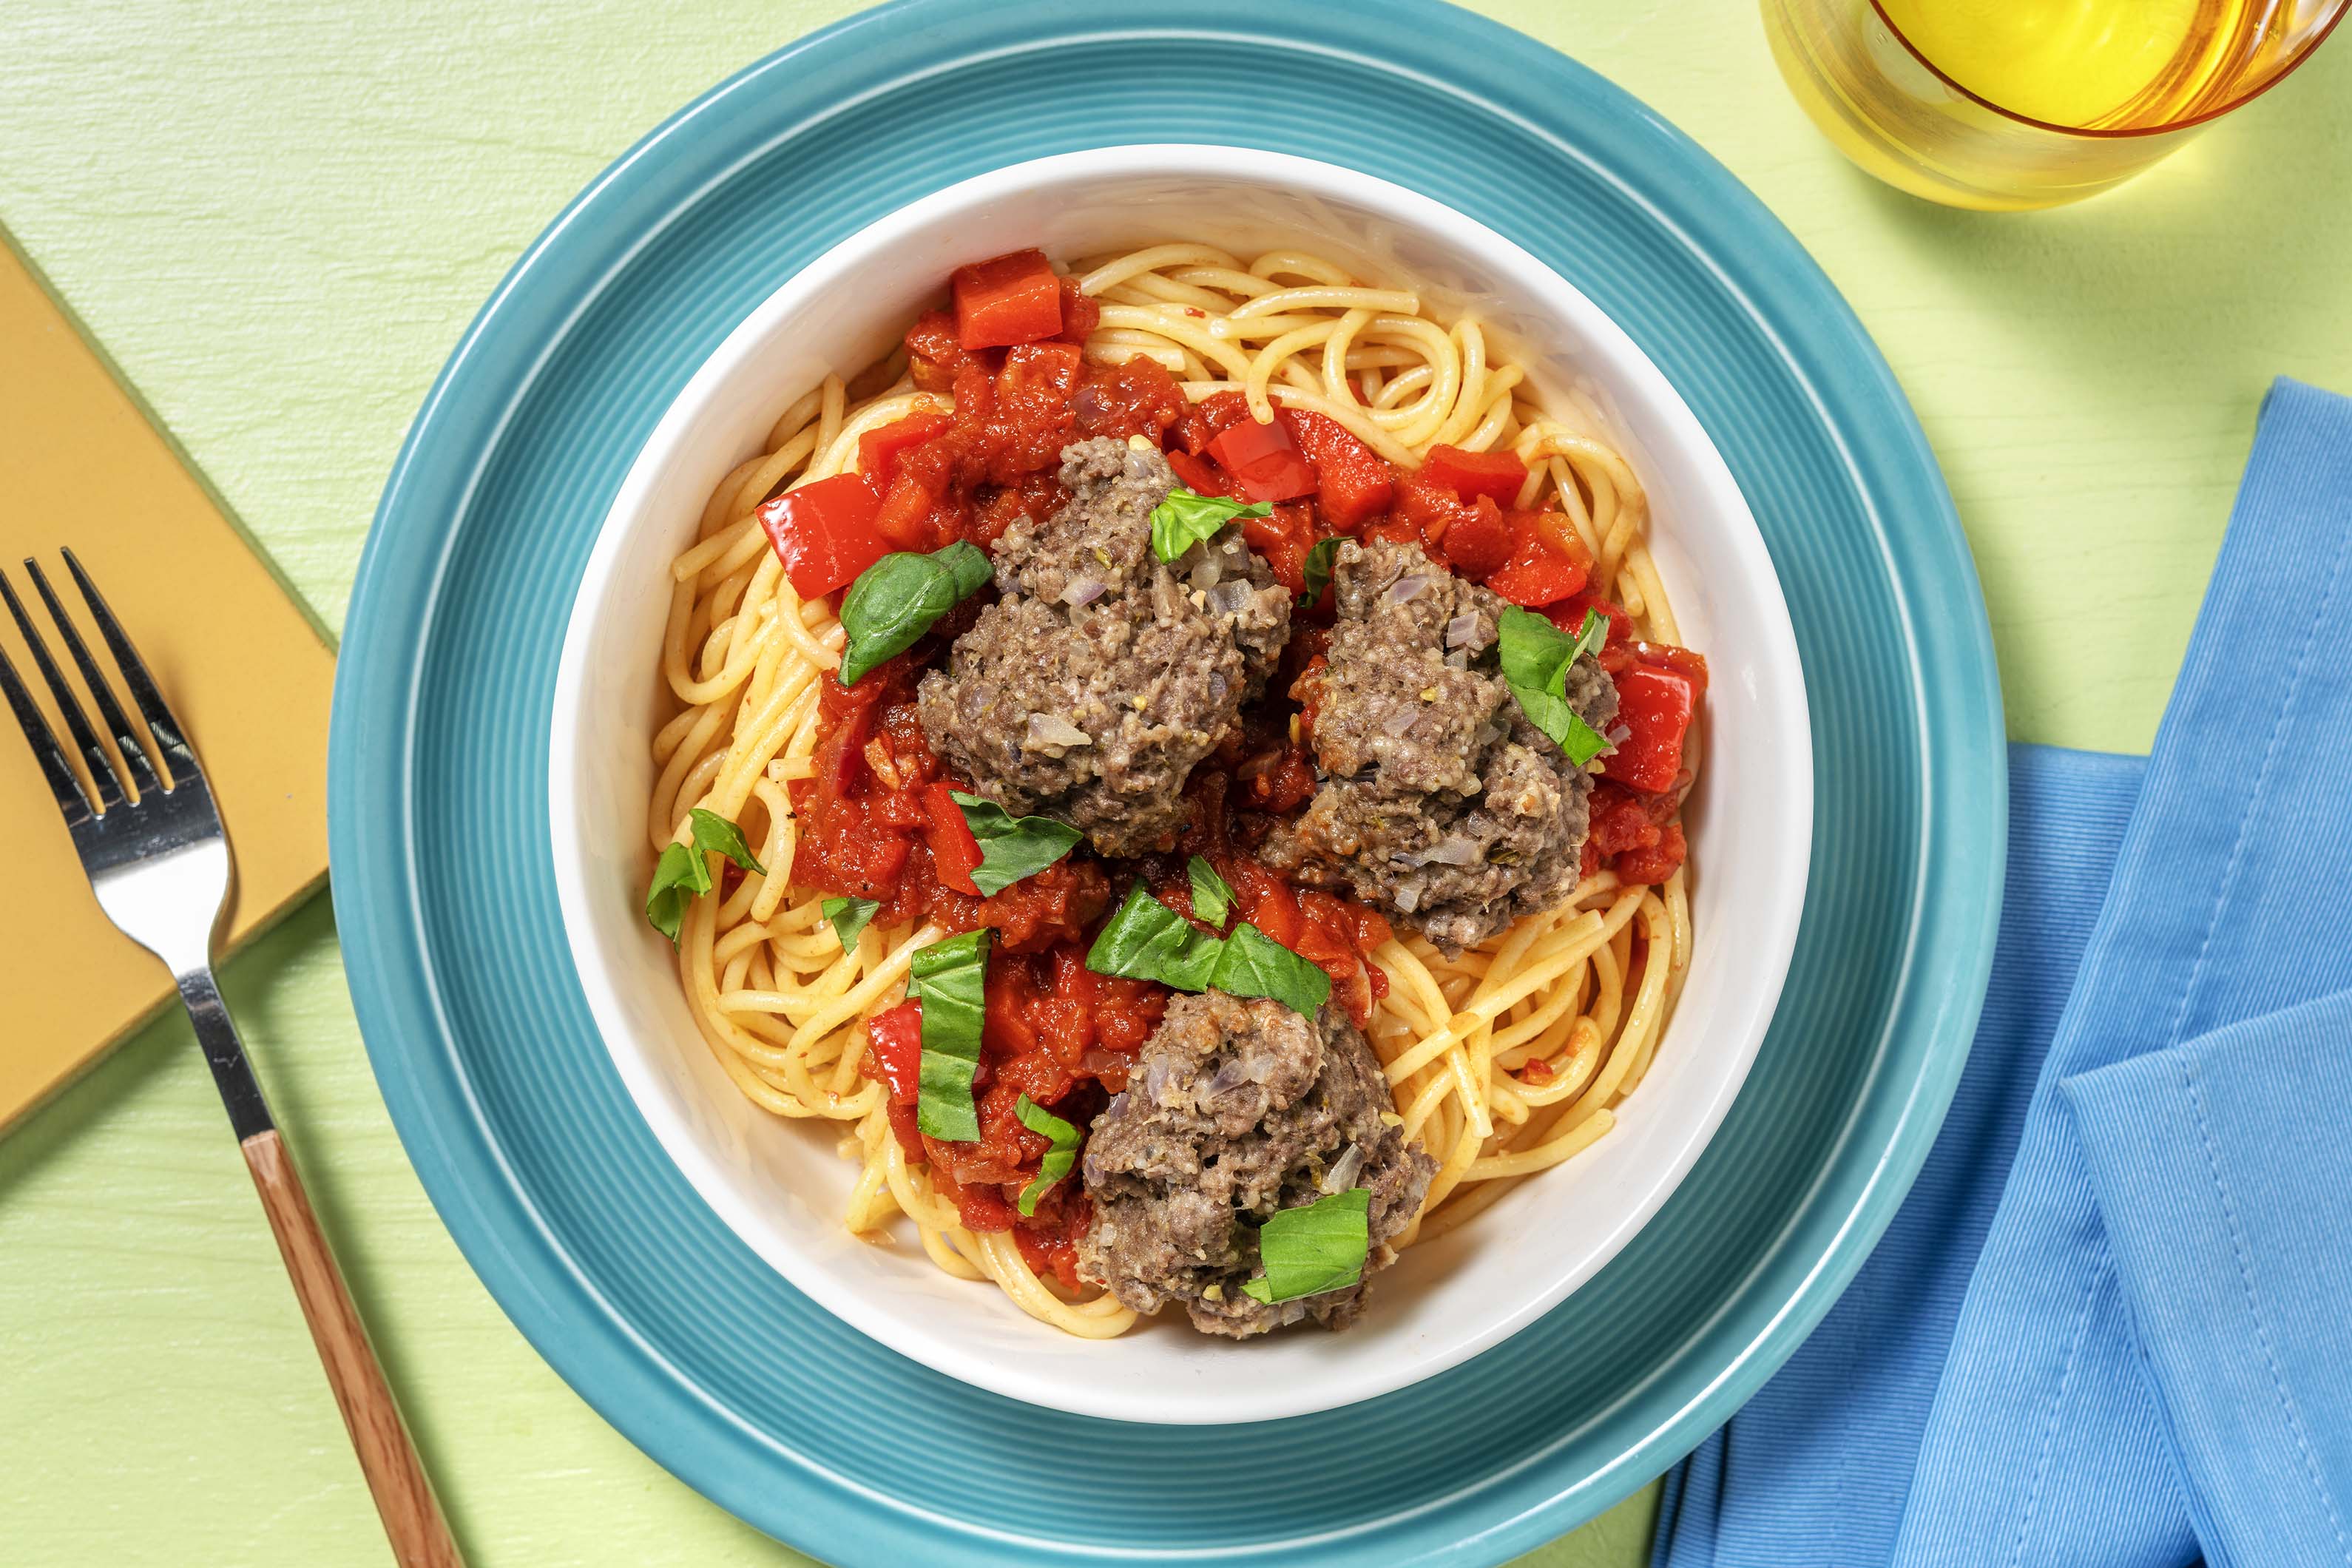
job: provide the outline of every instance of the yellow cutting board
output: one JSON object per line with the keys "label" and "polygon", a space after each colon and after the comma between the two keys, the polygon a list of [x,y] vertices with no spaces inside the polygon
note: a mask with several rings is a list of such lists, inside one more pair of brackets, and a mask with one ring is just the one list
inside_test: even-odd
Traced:
{"label": "yellow cutting board", "polygon": [[[202,758],[231,840],[236,878],[220,934],[226,946],[261,928],[323,879],[327,866],[324,805],[326,737],[333,658],[319,635],[18,255],[0,243],[0,565],[56,652],[63,653],[20,565],[36,556],[68,604],[78,600],[57,552],[70,546],[126,628]],[[0,844],[8,887],[0,902],[0,1128],[5,1128],[174,994],[163,967],[115,930],[97,907],[53,799],[15,724],[0,705]],[[13,623],[0,611],[0,647],[37,696],[59,741],[70,744]]]}

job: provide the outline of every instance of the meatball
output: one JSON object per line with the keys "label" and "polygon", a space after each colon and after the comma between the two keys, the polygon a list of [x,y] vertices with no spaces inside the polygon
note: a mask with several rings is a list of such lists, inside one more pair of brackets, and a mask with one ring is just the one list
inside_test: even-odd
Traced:
{"label": "meatball", "polygon": [[1261,689],[1289,633],[1289,596],[1232,527],[1165,563],[1151,550],[1150,515],[1176,482],[1163,457],[1150,447],[1101,437],[1066,447],[1060,476],[1070,500],[1042,525],[1018,521],[1000,539],[993,561],[1001,597],[954,643],[948,669],[926,674],[919,689],[919,718],[931,747],[983,795],[1017,815],[1044,814],[1079,828],[1104,855],[1129,855],[1165,844],[1185,821],[1181,793],[1192,767],[1237,728],[1240,705]]}
{"label": "meatball", "polygon": [[[1339,889],[1387,910],[1450,954],[1486,940],[1521,916],[1551,907],[1574,889],[1587,832],[1591,779],[1527,719],[1504,681],[1494,653],[1504,600],[1439,569],[1411,544],[1347,542],[1338,549],[1333,580],[1337,616],[1315,700],[1312,742],[1321,784],[1302,816],[1271,834],[1262,858],[1302,884]],[[1586,722],[1605,732],[1616,718],[1616,689],[1590,654],[1569,667],[1565,697]]]}
{"label": "meatball", "polygon": [[[1402,1135],[1382,1070],[1365,1038],[1340,1011],[1327,1005],[1312,1020],[1275,1001],[1212,992],[1175,998],[1135,1063],[1128,1087],[1093,1123],[1084,1160],[1084,1180],[1094,1216],[1078,1247],[1078,1268],[1140,1313],[1181,1301],[1201,1331],[1243,1339],[1309,1318],[1334,1329],[1346,1327],[1362,1310],[1370,1275],[1395,1258],[1391,1243],[1418,1213],[1436,1162]],[[1243,1286],[1259,1272],[1255,1226],[1276,1213],[1354,1186],[1369,1189],[1370,1245],[1361,1282],[1344,1289],[1266,1305],[1245,1294]]]}

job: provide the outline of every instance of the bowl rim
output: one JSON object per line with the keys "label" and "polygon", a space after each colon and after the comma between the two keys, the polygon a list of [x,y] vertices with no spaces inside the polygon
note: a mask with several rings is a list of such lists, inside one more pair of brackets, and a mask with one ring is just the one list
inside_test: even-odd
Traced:
{"label": "bowl rim", "polygon": [[[1793,956],[1810,871],[1814,798],[1809,698],[1785,597],[1760,531],[1730,468],[1678,390],[1624,330],[1583,291],[1523,247],[1448,205],[1386,179],[1321,160],[1219,143],[1156,142],[1117,144],[1019,160],[929,191],[845,236],[777,283],[691,374],[635,454],[601,522],[571,603],[550,706],[548,816],[557,903],[583,991],[606,1055],[658,1146],[726,1227],[782,1277],[830,1314],[899,1353],[974,1387],[1073,1415],[1158,1425],[1223,1425],[1278,1419],[1351,1405],[1435,1375],[1486,1352],[1549,1310],[1601,1270],[1668,1201],[1714,1138],[1762,1047]],[[1066,181],[1202,174],[1350,200],[1487,256],[1587,344],[1579,365],[1643,383],[1654,413],[1673,426],[1677,459],[1696,458],[1702,484],[1732,557],[1710,562],[1710,575],[1737,576],[1758,601],[1764,642],[1750,652],[1784,680],[1790,741],[1769,759],[1804,830],[1778,837],[1769,884],[1778,895],[1749,917],[1747,945],[1764,955],[1762,979],[1733,1002],[1735,1016],[1704,1020],[1727,1068],[1655,1173],[1596,1244],[1541,1290],[1505,1309],[1432,1354],[1354,1357],[1356,1375],[1320,1394],[1273,1378],[1237,1407],[1223,1384],[1213,1406],[1196,1392],[1177,1403],[1129,1378],[1040,1375],[960,1343],[952,1324],[909,1338],[884,1337],[831,1268],[802,1256],[758,1214],[697,1136],[668,1111],[645,1062],[631,1049],[611,971],[593,959],[592,900],[582,862],[562,847],[577,822],[578,712],[599,606],[619,566],[630,524],[643,514],[667,461],[723,392],[753,370],[761,343],[777,321],[838,286],[841,273],[958,211],[1003,195]]]}

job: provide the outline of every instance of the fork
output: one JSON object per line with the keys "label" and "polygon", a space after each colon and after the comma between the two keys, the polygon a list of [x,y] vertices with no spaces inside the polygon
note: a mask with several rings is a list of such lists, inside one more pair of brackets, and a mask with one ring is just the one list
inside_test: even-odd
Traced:
{"label": "fork", "polygon": [[340,1271],[223,1003],[211,967],[212,937],[228,890],[232,864],[223,826],[198,758],[135,650],[82,566],[68,549],[62,556],[152,742],[153,758],[36,560],[24,566],[96,707],[121,762],[119,770],[4,572],[0,593],[83,761],[92,787],[87,792],[7,655],[0,648],[0,685],[55,795],[98,901],[113,923],[170,968],[226,1107],[397,1560],[404,1568],[457,1568],[462,1561]]}

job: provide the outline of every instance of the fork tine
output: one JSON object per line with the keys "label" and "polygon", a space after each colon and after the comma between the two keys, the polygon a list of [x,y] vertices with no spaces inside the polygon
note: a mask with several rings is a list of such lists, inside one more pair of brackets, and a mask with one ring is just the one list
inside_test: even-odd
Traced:
{"label": "fork tine", "polygon": [[37,666],[51,691],[74,742],[85,757],[96,793],[96,807],[102,813],[122,803],[125,797],[108,754],[89,724],[77,698],[52,658],[5,574],[0,573],[0,599],[4,599]]}
{"label": "fork tine", "polygon": [[99,629],[112,654],[133,700],[147,723],[176,784],[200,773],[201,768],[182,728],[160,692],[147,668],[88,574],[70,549],[61,549],[61,553]]}
{"label": "fork tine", "polygon": [[111,686],[92,658],[78,629],[36,562],[29,559],[24,564],[97,705],[101,718],[114,739],[131,784],[142,795],[162,785],[137,732],[115,696]]}
{"label": "fork tine", "polygon": [[93,811],[60,746],[4,649],[0,651],[0,689],[5,689],[5,696],[69,825],[77,826]]}

